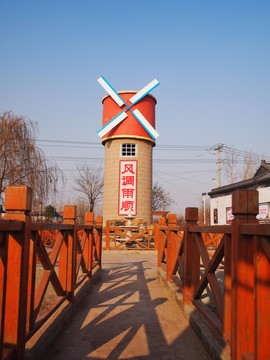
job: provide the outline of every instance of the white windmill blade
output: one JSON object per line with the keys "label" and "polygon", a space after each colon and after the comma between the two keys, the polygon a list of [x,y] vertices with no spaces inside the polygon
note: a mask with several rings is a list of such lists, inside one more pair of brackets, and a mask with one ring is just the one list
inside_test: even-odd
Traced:
{"label": "white windmill blade", "polygon": [[107,92],[120,107],[124,104],[124,102],[121,97],[120,97],[116,91],[107,81],[102,75],[98,80],[97,80],[100,84]]}
{"label": "white windmill blade", "polygon": [[134,105],[136,103],[150,92],[156,87],[160,84],[157,80],[158,79],[155,79],[147,85],[137,93],[128,100]]}
{"label": "white windmill blade", "polygon": [[104,135],[117,125],[122,121],[128,116],[126,113],[127,112],[122,112],[114,118],[100,129],[97,133],[100,137],[104,136]]}
{"label": "white windmill blade", "polygon": [[156,138],[160,135],[157,132],[146,119],[141,113],[138,109],[134,109],[136,110],[132,111],[134,115],[135,115],[137,119],[145,129],[150,135],[154,140]]}

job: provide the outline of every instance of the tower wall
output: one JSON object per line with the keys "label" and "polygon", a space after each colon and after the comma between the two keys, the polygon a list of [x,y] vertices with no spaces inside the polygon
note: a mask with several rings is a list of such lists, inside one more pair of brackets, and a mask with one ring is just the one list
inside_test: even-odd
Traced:
{"label": "tower wall", "polygon": [[[151,224],[152,218],[152,154],[153,142],[148,140],[125,137],[122,138],[115,138],[104,142],[105,150],[104,182],[103,197],[103,219],[105,224],[107,220],[123,219],[124,217],[119,215],[119,164],[120,160],[137,160],[137,213],[136,218],[142,218],[148,225]],[[136,156],[121,156],[121,144],[126,143],[136,144]]]}

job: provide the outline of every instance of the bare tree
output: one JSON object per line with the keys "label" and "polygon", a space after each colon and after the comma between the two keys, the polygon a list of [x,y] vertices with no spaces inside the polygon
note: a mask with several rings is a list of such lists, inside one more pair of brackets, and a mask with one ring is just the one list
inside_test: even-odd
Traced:
{"label": "bare tree", "polygon": [[157,183],[155,183],[152,189],[152,212],[157,211],[166,211],[173,202],[173,201],[171,198],[169,193],[166,193],[163,187]]}
{"label": "bare tree", "polygon": [[37,124],[21,116],[17,116],[12,112],[5,112],[0,115],[0,199],[7,185],[25,184],[31,187],[33,191],[33,203],[43,204],[51,194],[56,192],[56,186],[58,181],[59,171],[56,165],[47,161],[42,151],[36,146],[35,137],[37,130]]}
{"label": "bare tree", "polygon": [[246,180],[253,177],[257,169],[260,164],[260,162],[258,161],[254,161],[254,160],[251,155],[248,155],[248,154],[244,156],[243,176],[243,180]]}
{"label": "bare tree", "polygon": [[85,164],[77,167],[78,175],[74,179],[76,185],[73,189],[77,191],[83,193],[87,200],[88,200],[90,213],[94,210],[95,205],[100,201],[102,194],[103,186],[103,182],[102,169],[94,165]]}
{"label": "bare tree", "polygon": [[87,202],[82,199],[79,199],[75,204],[77,209],[76,214],[77,214],[76,218],[78,223],[81,224],[83,224],[85,221],[85,213],[89,211],[89,207]]}
{"label": "bare tree", "polygon": [[237,164],[238,158],[238,156],[237,156],[234,148],[230,148],[226,153],[226,156],[224,161],[223,164],[225,175],[227,179],[231,184],[238,180],[239,174],[239,169]]}
{"label": "bare tree", "polygon": [[233,148],[226,147],[226,153],[224,161],[224,170],[226,178],[232,183],[237,181],[246,180],[254,176],[256,170],[260,163],[258,154],[255,156],[248,152],[239,151],[232,147]]}
{"label": "bare tree", "polygon": [[177,217],[177,225],[182,226],[186,225],[185,224],[185,215],[181,214],[178,214]]}

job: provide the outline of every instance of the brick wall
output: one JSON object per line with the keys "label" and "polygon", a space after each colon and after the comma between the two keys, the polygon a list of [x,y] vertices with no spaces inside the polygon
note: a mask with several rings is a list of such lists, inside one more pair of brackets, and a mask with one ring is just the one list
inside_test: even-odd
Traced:
{"label": "brick wall", "polygon": [[[151,204],[152,190],[152,150],[153,144],[149,141],[141,139],[113,139],[107,141],[105,144],[105,156],[104,179],[103,202],[103,217],[104,225],[108,219],[109,220],[123,219],[123,216],[118,216],[119,166],[119,160],[138,160],[137,189],[137,218],[141,218],[149,224],[151,224],[152,216]],[[121,157],[121,143],[133,143],[137,144],[137,153],[136,157]]]}

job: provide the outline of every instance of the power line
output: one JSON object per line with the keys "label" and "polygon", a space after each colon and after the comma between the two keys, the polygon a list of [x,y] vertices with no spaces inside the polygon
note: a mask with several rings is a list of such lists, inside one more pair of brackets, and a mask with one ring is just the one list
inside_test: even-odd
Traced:
{"label": "power line", "polygon": [[48,143],[52,142],[53,143],[60,143],[77,144],[94,145],[101,145],[100,142],[92,142],[86,141],[88,142],[82,141],[65,140],[63,140],[41,139],[37,139],[37,142],[43,142]]}
{"label": "power line", "polygon": [[[177,159],[168,158],[164,159],[153,159],[154,162],[163,163],[167,163],[165,164],[172,163],[215,163],[215,159],[195,159],[193,158],[189,159],[187,158],[183,159],[179,158]],[[104,161],[104,157],[92,157],[72,156],[63,156],[57,155],[55,156],[47,156],[48,159],[51,159],[63,161],[74,161],[78,160],[91,161]]]}
{"label": "power line", "polygon": [[232,153],[237,156],[253,158],[255,160],[260,160],[264,158],[269,159],[270,159],[270,157],[268,156],[259,155],[259,154],[248,151],[241,150],[230,147],[224,145],[223,149],[221,151],[226,153],[228,154],[232,154]]}
{"label": "power line", "polygon": [[89,148],[98,148],[103,149],[102,145],[100,143],[99,145],[85,146],[68,145],[64,145],[50,144],[43,144],[42,147],[50,147],[67,148],[84,148],[82,149]]}
{"label": "power line", "polygon": [[194,195],[198,196],[198,193],[191,192],[183,189],[171,182],[166,179],[166,180],[159,175],[155,173],[156,175],[157,176],[162,180],[165,182],[170,184],[177,189],[183,192],[190,194],[194,196]]}
{"label": "power line", "polygon": [[[225,144],[219,145],[211,146],[201,145],[187,144],[183,145],[177,144],[157,144],[155,151],[209,151],[218,150],[217,146],[219,146],[220,151],[226,154],[234,153],[236,156],[243,157],[249,157],[257,161],[262,159],[266,159],[270,161],[270,156],[264,156],[254,152],[237,149],[224,145]],[[104,148],[100,142],[86,141],[82,141],[51,139],[37,139],[37,141],[41,146],[52,147],[80,148],[95,148],[99,149]]]}
{"label": "power line", "polygon": [[[84,141],[64,140],[59,140],[41,139],[37,139],[38,144],[39,143],[46,143],[41,146],[61,146],[56,144],[65,144],[84,145],[89,146],[89,145],[93,146],[102,147],[102,144],[99,142],[88,142]],[[210,146],[198,145],[189,145],[169,144],[157,144],[156,151],[157,149],[162,150],[195,150],[199,151],[203,150],[207,150],[211,147]],[[55,145],[48,145],[48,143],[51,143]],[[61,145],[66,147],[68,145]]]}

